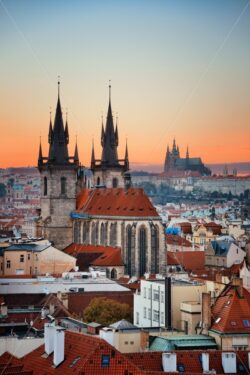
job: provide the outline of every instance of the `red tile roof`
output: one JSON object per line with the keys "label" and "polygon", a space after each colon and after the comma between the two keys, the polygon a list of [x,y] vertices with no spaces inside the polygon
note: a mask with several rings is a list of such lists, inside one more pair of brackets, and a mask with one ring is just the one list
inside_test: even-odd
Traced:
{"label": "red tile roof", "polygon": [[[121,249],[117,247],[104,246],[100,245],[84,245],[72,243],[72,244],[65,248],[64,252],[77,258],[79,267],[86,269],[91,265],[96,266],[110,267],[115,266],[124,266],[122,259],[121,253]],[[82,255],[88,255],[84,257]]]}
{"label": "red tile roof", "polygon": [[212,325],[210,329],[225,333],[250,333],[250,294],[247,290],[242,287],[240,287],[229,285],[225,289],[217,299],[215,303],[212,307],[212,314],[213,320]]}
{"label": "red tile roof", "polygon": [[101,189],[85,189],[80,192],[77,198],[77,211],[88,213],[89,215],[104,216],[114,216],[137,217],[159,217],[159,215],[142,188],[131,188],[127,190],[120,188],[103,188]]}
{"label": "red tile roof", "polygon": [[212,231],[213,234],[217,235],[221,234],[221,232],[222,226],[213,222],[211,222],[207,223],[203,224],[203,225],[207,230]]}
{"label": "red tile roof", "polygon": [[205,252],[203,251],[180,251],[176,252],[167,252],[167,262],[170,261],[169,265],[173,264],[174,265],[178,264],[182,265],[185,270],[188,271],[195,271],[200,269],[204,269],[205,263]]}
{"label": "red tile roof", "polygon": [[184,238],[180,237],[182,236],[171,234],[166,234],[166,243],[169,245],[175,245],[185,247],[192,247],[192,243]]}
{"label": "red tile roof", "polygon": [[[53,361],[53,354],[47,358],[43,358],[42,355],[44,352],[44,346],[40,347],[24,357],[19,361],[28,369],[32,369],[34,375],[40,375],[61,374],[65,375],[72,374],[81,374],[96,375],[100,374],[107,375],[124,375],[126,370],[134,375],[142,375],[143,373],[140,369],[127,358],[116,350],[102,339],[96,337],[65,331],[65,360],[56,368],[52,367]],[[109,367],[102,367],[102,355],[109,355]]]}

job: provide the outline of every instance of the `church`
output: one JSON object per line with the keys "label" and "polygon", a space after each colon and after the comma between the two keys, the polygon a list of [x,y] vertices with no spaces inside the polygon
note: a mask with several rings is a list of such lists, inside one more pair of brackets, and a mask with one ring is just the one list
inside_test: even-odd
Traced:
{"label": "church", "polygon": [[48,156],[43,156],[42,145],[39,146],[38,166],[41,178],[41,212],[37,224],[37,235],[48,239],[53,242],[54,246],[62,250],[71,244],[79,244],[99,246],[110,246],[120,248],[125,268],[125,274],[132,276],[143,276],[145,272],[150,273],[165,273],[165,234],[161,219],[148,197],[142,189],[131,187],[129,168],[128,145],[125,149],[124,158],[119,159],[118,154],[118,126],[114,127],[111,100],[111,89],[109,85],[109,100],[105,128],[102,122],[101,131],[101,140],[102,152],[100,160],[96,158],[93,144],[90,169],[92,173],[91,182],[87,184],[84,174],[88,168],[81,167],[79,160],[77,143],[73,157],[68,152],[69,136],[68,120],[64,123],[61,107],[60,92],[60,83],[58,83],[58,96],[55,117],[53,126],[50,118],[48,137],[49,149]]}
{"label": "church", "polygon": [[187,171],[196,172],[201,176],[207,176],[211,175],[211,170],[204,165],[200,157],[190,157],[189,154],[189,150],[187,146],[186,157],[182,158],[181,159],[179,147],[176,143],[175,139],[174,138],[173,143],[172,149],[171,152],[168,145],[167,148],[164,166],[164,171],[165,173],[169,173],[169,172],[173,173],[181,171]]}

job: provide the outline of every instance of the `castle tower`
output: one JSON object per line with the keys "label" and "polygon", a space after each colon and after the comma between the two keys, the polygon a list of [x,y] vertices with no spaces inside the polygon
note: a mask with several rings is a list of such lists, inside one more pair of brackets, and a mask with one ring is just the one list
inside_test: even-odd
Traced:
{"label": "castle tower", "polygon": [[129,185],[130,181],[128,170],[129,168],[128,152],[127,145],[126,146],[125,155],[124,159],[118,159],[118,152],[117,148],[119,143],[118,128],[117,123],[115,129],[114,127],[111,103],[111,87],[109,84],[109,102],[105,128],[102,121],[101,136],[101,140],[102,152],[101,159],[95,159],[94,145],[92,145],[91,164],[91,169],[93,173],[94,179],[94,186],[100,186],[104,185],[107,187],[124,187]]}
{"label": "castle tower", "polygon": [[74,156],[70,157],[68,153],[69,133],[67,119],[64,127],[60,98],[60,82],[58,82],[58,98],[53,128],[50,118],[48,138],[49,148],[48,157],[43,157],[41,143],[39,148],[38,167],[40,173],[41,183],[41,215],[37,225],[37,234],[46,238],[53,242],[55,247],[62,249],[72,242],[72,223],[70,218],[70,214],[76,207],[77,171],[79,164],[78,149],[76,143]]}

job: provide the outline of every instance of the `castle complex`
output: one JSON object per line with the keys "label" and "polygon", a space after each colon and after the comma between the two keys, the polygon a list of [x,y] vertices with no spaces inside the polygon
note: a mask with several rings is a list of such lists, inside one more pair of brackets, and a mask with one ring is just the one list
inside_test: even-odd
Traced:
{"label": "castle complex", "polygon": [[189,151],[187,147],[187,149],[185,158],[181,158],[180,155],[179,147],[176,143],[174,138],[173,143],[172,149],[171,152],[168,145],[167,148],[164,167],[164,172],[166,173],[170,172],[187,171],[197,172],[201,176],[206,175],[211,175],[211,170],[204,165],[200,157],[194,158],[190,158],[189,155]]}

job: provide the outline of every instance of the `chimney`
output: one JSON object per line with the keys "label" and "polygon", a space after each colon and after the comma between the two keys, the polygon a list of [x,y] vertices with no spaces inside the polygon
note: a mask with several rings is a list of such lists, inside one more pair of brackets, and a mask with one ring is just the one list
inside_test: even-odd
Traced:
{"label": "chimney", "polygon": [[205,373],[209,372],[209,353],[202,353],[201,359],[202,365],[203,373]]}
{"label": "chimney", "polygon": [[211,326],[211,294],[209,293],[204,293],[203,291],[202,296],[202,323],[203,323],[202,327],[206,332]]}
{"label": "chimney", "polygon": [[44,333],[45,339],[45,351],[47,355],[49,355],[53,352],[54,348],[54,326],[49,323],[45,323]]}
{"label": "chimney", "polygon": [[64,361],[64,355],[65,337],[65,329],[59,326],[55,326],[57,327],[54,327],[54,352],[53,363],[56,368],[60,363]]}
{"label": "chimney", "polygon": [[177,370],[177,362],[176,353],[173,353],[170,352],[166,353],[162,353],[162,361],[163,371],[166,372],[176,372]]}
{"label": "chimney", "polygon": [[225,374],[237,374],[236,357],[236,353],[230,352],[223,352],[222,355],[222,364],[223,370]]}
{"label": "chimney", "polygon": [[237,290],[237,292],[240,298],[241,298],[245,297],[243,295],[243,280],[240,278],[233,278],[232,283],[231,285],[235,286]]}

